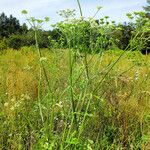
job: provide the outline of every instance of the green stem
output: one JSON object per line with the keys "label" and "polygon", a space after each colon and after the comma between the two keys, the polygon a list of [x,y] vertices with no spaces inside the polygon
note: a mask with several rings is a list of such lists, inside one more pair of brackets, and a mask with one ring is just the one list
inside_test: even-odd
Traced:
{"label": "green stem", "polygon": [[89,75],[88,62],[87,59],[87,53],[85,51],[84,61],[85,69],[87,80],[91,79],[89,77]]}
{"label": "green stem", "polygon": [[[39,62],[41,63],[41,67],[42,67],[45,78],[47,85],[49,93],[50,92],[51,92],[49,80],[47,75],[46,70],[44,66],[43,62]],[[42,53],[41,53],[38,43],[37,33],[37,29],[34,25],[35,34],[36,48],[38,50],[39,58],[43,57],[42,56]]]}
{"label": "green stem", "polygon": [[81,1],[77,0],[78,5],[80,12],[80,16],[83,17],[83,14],[80,2]]}
{"label": "green stem", "polygon": [[72,110],[74,118],[75,124],[77,124],[77,119],[76,112],[75,108],[76,108],[74,99],[73,88],[73,65],[72,56],[72,52],[70,48],[69,49],[69,61],[70,75],[69,80],[70,78],[70,96],[72,104]]}

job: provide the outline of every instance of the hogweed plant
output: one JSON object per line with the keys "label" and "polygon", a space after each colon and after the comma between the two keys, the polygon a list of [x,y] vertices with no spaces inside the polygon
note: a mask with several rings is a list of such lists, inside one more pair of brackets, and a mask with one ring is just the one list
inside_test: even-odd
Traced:
{"label": "hogweed plant", "polygon": [[[42,53],[39,47],[38,40],[38,30],[42,29],[43,24],[49,22],[49,17],[45,17],[44,20],[33,18],[35,17],[27,17],[26,15],[26,20],[27,20],[31,27],[34,31],[35,35],[35,39],[36,47],[39,57],[40,67],[39,74],[39,78],[38,95],[39,107],[41,119],[44,126],[44,121],[42,109],[41,102],[42,97],[41,94],[41,88],[42,84],[41,86],[43,80],[42,79],[42,70],[46,81],[48,94],[51,96],[49,97],[54,97],[51,95],[53,95],[50,84],[49,78],[45,68],[44,63],[46,60],[46,58],[42,56]],[[48,134],[48,141],[49,141],[51,137],[52,139],[52,134],[54,117],[53,112],[54,114],[54,107],[53,98],[51,98],[52,102],[51,100],[51,105],[48,107],[51,107],[50,116],[49,120],[47,122],[48,126],[47,124],[48,127],[50,123],[50,128],[49,126],[47,130]],[[27,15],[28,13],[25,9],[24,11],[23,9],[22,14]]]}
{"label": "hogweed plant", "polygon": [[[142,51],[146,46],[146,42],[147,44],[149,40],[150,42],[150,39],[148,35],[150,32],[150,19],[146,17],[146,13],[144,12],[134,12],[132,13],[128,13],[127,15],[130,20],[130,23],[131,21],[133,25],[136,30],[134,30],[132,34],[133,34],[133,38],[131,38],[130,43],[131,41],[131,46],[133,50],[137,50]],[[133,39],[134,37],[134,41]]]}
{"label": "hogweed plant", "polygon": [[[13,65],[8,63],[8,70],[9,76],[6,81],[2,81],[7,83],[6,89],[18,86],[18,91],[25,90],[24,85],[28,84],[28,89],[38,94],[33,97],[25,94],[19,97],[20,102],[15,103],[11,97],[10,102],[4,102],[4,110],[0,115],[5,124],[0,124],[0,128],[5,128],[5,131],[1,131],[3,136],[1,140],[4,146],[0,149],[37,149],[50,150],[57,149],[64,150],[77,149],[86,150],[121,149],[147,149],[149,140],[149,123],[150,119],[149,104],[149,86],[150,80],[149,59],[145,59],[145,56],[137,52],[133,52],[134,46],[138,47],[137,43],[135,44],[136,39],[143,40],[139,29],[148,32],[149,21],[145,22],[144,27],[140,26],[141,22],[136,24],[138,30],[133,33],[131,41],[124,51],[120,50],[111,50],[118,40],[113,35],[118,31],[123,30],[116,28],[115,21],[110,21],[109,16],[97,20],[96,17],[102,7],[97,8],[95,13],[89,18],[85,18],[83,14],[82,7],[79,0],[77,2],[79,9],[80,17],[76,18],[75,10],[68,9],[59,11],[58,14],[64,18],[64,21],[57,23],[53,27],[60,31],[62,41],[67,43],[67,49],[53,52],[39,49],[39,30],[42,29],[43,24],[50,20],[46,17],[43,21],[32,17],[27,17],[27,20],[35,34],[35,39],[37,54],[33,52],[15,51],[6,53],[6,56],[0,56],[0,60],[4,60],[8,55],[12,59],[12,52],[15,60]],[[22,84],[22,88],[16,83],[12,85],[10,81],[15,74],[18,74],[19,80]],[[6,120],[3,114],[13,111],[12,119]],[[32,81],[36,75],[37,84]],[[24,67],[24,64],[32,65],[32,67]],[[27,16],[27,10],[21,12]],[[19,60],[15,59],[19,56],[24,56]],[[13,94],[12,90],[7,90],[9,94]],[[3,68],[0,68],[0,73],[2,72]],[[132,19],[132,15],[127,15]],[[38,58],[38,63],[34,61]],[[25,75],[30,79],[25,79]],[[0,83],[0,93],[2,88]],[[0,94],[0,100],[3,98]],[[35,90],[37,85],[37,91]]]}
{"label": "hogweed plant", "polygon": [[[114,43],[116,39],[109,39],[109,36],[113,35],[113,33],[115,29],[115,23],[113,20],[111,23],[108,21],[109,17],[107,16],[104,17],[99,24],[92,18],[91,17],[89,21],[83,20],[82,10],[79,1],[78,2],[79,7],[80,11],[81,19],[82,20],[78,19],[69,20],[69,16],[66,21],[59,23],[56,25],[62,32],[65,35],[68,42],[69,53],[70,65],[70,85],[72,101],[74,99],[73,90],[74,92],[74,87],[72,87],[73,78],[74,74],[73,70],[75,69],[75,65],[77,52],[78,50],[84,54],[84,63],[87,80],[91,82],[94,78],[90,76],[89,69],[89,63],[87,59],[89,47],[90,47],[90,53],[93,54],[94,52],[93,50],[97,48],[94,45],[95,39],[96,41],[97,46],[102,52],[103,46],[105,51],[106,50],[108,45],[108,47]],[[90,97],[87,101],[87,106],[82,122],[81,120],[81,125],[79,128],[78,140],[83,130],[86,118],[88,116],[88,112],[91,101],[91,100],[95,94],[96,95],[99,90],[103,84],[104,81],[109,77],[109,73],[113,70],[118,63],[123,58],[127,51],[133,51],[135,47],[133,47],[133,42],[134,44],[136,39],[139,35],[139,31],[137,31],[132,37],[132,39],[129,44],[116,60],[112,61],[106,68],[105,73],[101,79],[97,81],[97,85],[95,85],[94,89],[91,89],[91,93]],[[71,106],[75,107],[73,113],[76,113],[78,107],[78,103],[77,101],[77,106],[76,108],[74,104]],[[89,87],[89,84],[87,84],[85,88],[85,92]],[[80,120],[79,114],[78,117],[74,115],[74,118],[78,118]],[[97,35],[98,39],[92,38]],[[97,15],[97,12],[101,9],[100,7],[96,13]],[[139,39],[140,40],[142,39],[142,35]],[[86,42],[81,40],[86,39]],[[89,38],[90,39],[88,44],[87,42]],[[98,30],[100,32],[94,32]],[[102,36],[100,40],[99,36]],[[84,99],[83,102],[80,103],[85,103]],[[80,110],[78,113],[81,114]],[[87,39],[84,37],[87,36]],[[100,42],[99,44],[98,46],[98,42]],[[126,146],[126,144],[123,145]]]}

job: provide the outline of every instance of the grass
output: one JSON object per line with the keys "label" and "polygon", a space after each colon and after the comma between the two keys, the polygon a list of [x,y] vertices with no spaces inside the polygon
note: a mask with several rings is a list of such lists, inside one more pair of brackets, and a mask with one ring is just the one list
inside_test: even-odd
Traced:
{"label": "grass", "polygon": [[[0,127],[0,149],[9,149],[13,150],[20,149],[43,149],[47,150],[54,149],[83,149],[93,150],[106,149],[110,150],[121,149],[150,149],[150,93],[149,87],[150,83],[150,56],[145,56],[138,52],[126,52],[114,66],[114,62],[122,55],[122,50],[113,50],[107,51],[100,56],[96,54],[91,55],[87,53],[86,59],[80,55],[74,56],[73,51],[63,50],[52,50],[42,49],[42,58],[40,58],[33,48],[25,47],[18,51],[14,50],[9,50],[1,52],[0,57],[0,116],[1,120]],[[50,87],[50,92],[47,88],[47,78],[45,81],[45,75],[40,69],[41,61],[44,66]],[[87,76],[87,68],[88,70],[88,79]],[[39,70],[41,72],[39,77]]]}

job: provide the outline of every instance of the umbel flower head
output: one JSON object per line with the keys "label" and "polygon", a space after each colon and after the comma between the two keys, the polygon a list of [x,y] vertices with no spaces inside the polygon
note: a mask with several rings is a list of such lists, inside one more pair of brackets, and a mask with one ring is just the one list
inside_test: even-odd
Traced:
{"label": "umbel flower head", "polygon": [[98,10],[102,9],[102,6],[97,6],[97,10]]}

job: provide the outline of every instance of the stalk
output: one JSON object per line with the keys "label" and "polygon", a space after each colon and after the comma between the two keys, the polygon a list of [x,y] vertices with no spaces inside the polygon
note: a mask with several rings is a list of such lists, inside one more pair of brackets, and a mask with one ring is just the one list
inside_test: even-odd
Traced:
{"label": "stalk", "polygon": [[[41,67],[42,67],[45,78],[47,85],[49,93],[51,91],[50,86],[49,80],[47,75],[46,70],[42,61],[39,63],[41,63]],[[35,34],[36,48],[38,50],[39,58],[42,58],[42,53],[41,52],[38,44],[37,31],[36,27],[34,25]]]}
{"label": "stalk", "polygon": [[69,38],[70,37],[66,36],[67,40],[67,42],[69,49],[69,83],[70,89],[69,87],[70,91],[69,90],[70,94],[70,98],[72,107],[73,118],[72,119],[74,124],[75,122],[75,127],[77,127],[77,122],[76,107],[74,97],[73,88],[74,84],[73,83],[73,68],[74,60],[72,59],[74,59],[72,55],[72,52]]}
{"label": "stalk", "polygon": [[85,51],[84,62],[86,75],[87,80],[89,81],[90,77],[89,76],[89,71],[87,58],[87,53]]}
{"label": "stalk", "polygon": [[77,120],[76,111],[75,107],[76,108],[74,99],[73,88],[73,66],[72,55],[70,47],[69,50],[69,64],[70,74],[69,78],[70,86],[70,97],[72,105],[73,119],[74,117],[73,121],[74,120],[76,126],[77,124]]}
{"label": "stalk", "polygon": [[[95,88],[92,93],[95,93],[99,88],[99,87],[104,80],[111,71],[113,68],[120,60],[124,55],[128,49],[128,47],[129,49],[132,44],[133,43],[131,43],[130,42],[126,48],[116,60],[110,67],[106,73],[100,81],[98,81],[98,84]],[[133,37],[132,41],[133,40],[134,41],[137,36],[138,36],[139,32]],[[133,48],[131,48],[130,50],[131,52]]]}
{"label": "stalk", "polygon": [[[88,66],[87,55],[85,51],[84,62],[86,74],[87,79],[89,80],[89,73]],[[80,0],[77,0],[78,6],[80,11],[80,15],[82,19],[83,18],[83,14],[80,2]]]}
{"label": "stalk", "polygon": [[80,2],[80,0],[77,0],[78,5],[80,12],[80,16],[83,17],[83,14]]}
{"label": "stalk", "polygon": [[[53,129],[54,114],[53,101],[54,103],[53,98],[52,96],[52,106],[51,104],[52,110],[50,114],[50,118],[48,117],[49,118],[48,121],[49,119],[47,126],[48,130],[47,128],[48,134],[47,132],[48,136],[48,141],[50,144],[50,138],[53,137],[53,131],[52,133]],[[40,85],[38,86],[41,86],[42,74],[42,69],[45,77],[45,78],[49,94],[50,93],[52,93],[50,86],[49,80],[47,75],[46,70],[42,61],[40,61],[40,76],[39,74],[40,78]],[[38,52],[39,58],[39,59],[42,58],[42,54],[38,44],[38,40],[37,33],[38,31],[34,23],[34,27],[33,25],[35,32],[35,36],[36,48]],[[38,96],[39,102],[40,115],[41,115],[42,122],[44,122],[43,115],[41,107],[40,98],[40,96]],[[48,123],[49,125],[49,120],[50,122],[50,127],[49,127]],[[37,93],[40,94],[40,91]]]}

